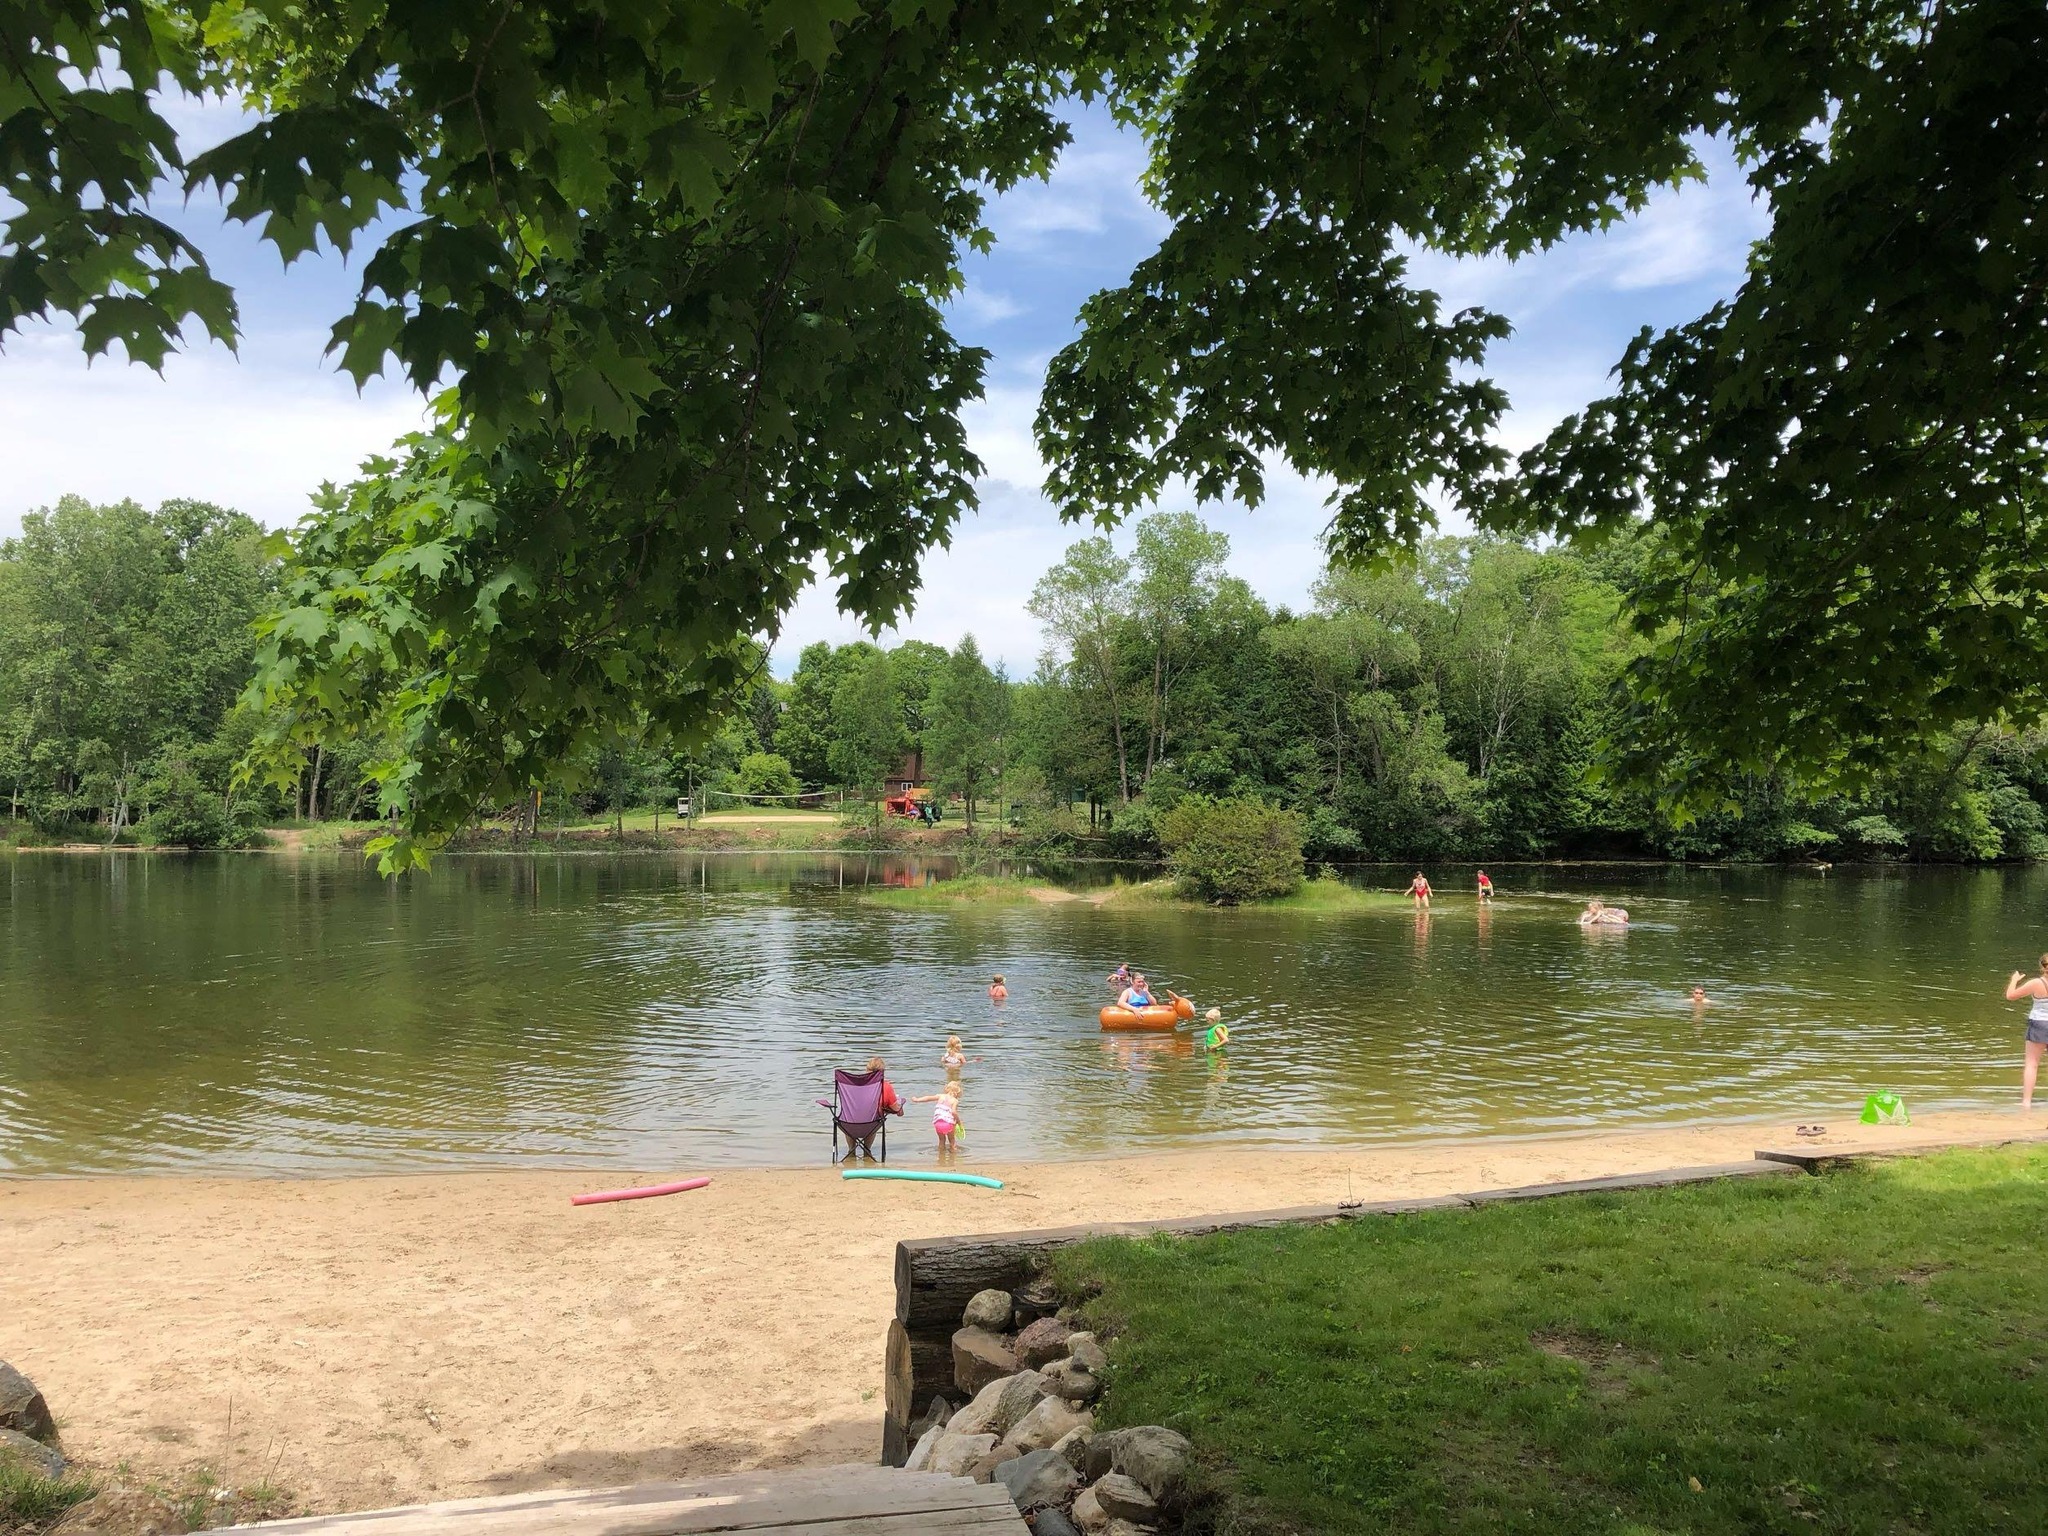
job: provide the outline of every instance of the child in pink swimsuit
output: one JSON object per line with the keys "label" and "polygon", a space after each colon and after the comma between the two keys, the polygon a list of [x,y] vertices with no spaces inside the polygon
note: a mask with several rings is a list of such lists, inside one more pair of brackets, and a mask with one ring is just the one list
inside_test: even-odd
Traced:
{"label": "child in pink swimsuit", "polygon": [[956,1151],[958,1134],[964,1123],[959,1107],[961,1090],[957,1082],[949,1080],[943,1093],[932,1095],[919,1095],[912,1102],[929,1102],[934,1104],[934,1128],[940,1152]]}

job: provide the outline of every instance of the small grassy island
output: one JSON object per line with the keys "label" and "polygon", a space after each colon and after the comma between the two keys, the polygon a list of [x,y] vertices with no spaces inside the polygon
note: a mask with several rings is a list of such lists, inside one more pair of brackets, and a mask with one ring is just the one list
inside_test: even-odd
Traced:
{"label": "small grassy island", "polygon": [[[865,898],[878,905],[900,908],[948,909],[970,907],[1021,907],[1078,903],[1109,909],[1169,906],[1193,908],[1215,905],[1185,894],[1174,878],[1161,877],[1075,890],[1024,877],[971,875],[913,887],[870,887]],[[1408,905],[1402,893],[1364,888],[1335,877],[1303,881],[1292,893],[1241,904],[1244,910],[1349,913],[1399,911]]]}
{"label": "small grassy island", "polygon": [[1863,1165],[1822,1175],[1574,1197],[1184,1240],[1099,1240],[1057,1258],[1062,1290],[1092,1296],[1086,1321],[1114,1335],[1108,1403],[1115,1423],[1170,1425],[1193,1440],[1218,1500],[1215,1529],[1237,1532],[1515,1532],[1962,1531],[2048,1529],[2048,1448],[2041,1439],[2041,1319],[2048,1297],[2037,1238],[2048,1215],[2048,1148],[2029,1146]]}

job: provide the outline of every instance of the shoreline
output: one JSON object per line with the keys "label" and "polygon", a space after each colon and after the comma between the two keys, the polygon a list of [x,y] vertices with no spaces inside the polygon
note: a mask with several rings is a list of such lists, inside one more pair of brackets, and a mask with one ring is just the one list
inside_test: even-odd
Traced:
{"label": "shoreline", "polygon": [[827,1165],[714,1172],[710,1187],[673,1197],[572,1209],[567,1197],[593,1187],[588,1169],[240,1178],[193,1174],[0,1179],[0,1352],[44,1389],[70,1451],[88,1466],[170,1474],[203,1465],[230,1486],[269,1476],[309,1511],[874,1459],[881,1443],[883,1338],[894,1309],[893,1246],[902,1239],[1433,1195],[1750,1159],[1759,1146],[1860,1150],[2041,1133],[2048,1116],[2024,1119],[2013,1110],[1929,1112],[1903,1128],[1831,1118],[1824,1140],[1795,1140],[1792,1120],[1760,1119],[1510,1137],[1287,1149],[1203,1148],[1047,1163],[962,1162],[1007,1180],[1005,1190],[840,1179]]}
{"label": "shoreline", "polygon": [[[1420,1134],[1406,1130],[1378,1138],[1320,1141],[1193,1139],[1179,1145],[1055,1155],[987,1158],[986,1169],[1032,1170],[1149,1164],[1196,1156],[1268,1158],[1427,1153],[1470,1147],[1539,1149],[1551,1143],[1696,1132],[1736,1132],[1745,1127],[1791,1130],[1779,1111],[1565,1127],[1556,1129]],[[600,1181],[642,1178],[651,1183],[677,1176],[674,1168],[595,1162],[337,1169],[147,1168],[116,1171],[31,1171],[0,1168],[0,1195],[12,1186],[117,1184],[127,1182],[303,1185],[359,1182],[522,1178]],[[2023,1127],[2030,1124],[2004,1098],[1935,1103],[1902,1129],[1908,1133],[1937,1116],[1942,1123],[2007,1116]],[[734,1178],[815,1171],[824,1165],[815,1158],[799,1162],[676,1163],[690,1177]],[[1852,1131],[1888,1129],[1856,1125],[1854,1105],[1845,1117],[1827,1121],[1832,1145]],[[2048,1133],[2048,1081],[2041,1088],[2040,1126]],[[978,1158],[960,1165],[966,1171],[986,1171]],[[898,1159],[896,1166],[923,1168],[926,1162]]]}

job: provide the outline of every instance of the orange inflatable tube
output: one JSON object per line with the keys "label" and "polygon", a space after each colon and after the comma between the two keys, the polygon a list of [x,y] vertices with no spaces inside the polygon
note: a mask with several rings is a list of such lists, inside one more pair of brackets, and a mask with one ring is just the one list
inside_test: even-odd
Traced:
{"label": "orange inflatable tube", "polygon": [[1156,1003],[1137,1009],[1114,1004],[1101,1008],[1098,1016],[1101,1029],[1108,1031],[1172,1031],[1180,1022],[1194,1018],[1196,1010],[1192,1000],[1170,992],[1171,1003]]}

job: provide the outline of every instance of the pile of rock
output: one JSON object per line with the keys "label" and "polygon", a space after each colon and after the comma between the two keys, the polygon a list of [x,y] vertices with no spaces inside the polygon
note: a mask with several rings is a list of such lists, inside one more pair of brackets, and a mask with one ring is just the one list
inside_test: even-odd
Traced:
{"label": "pile of rock", "polygon": [[940,1396],[911,1428],[915,1444],[906,1466],[1002,1483],[1038,1536],[1143,1536],[1173,1522],[1181,1509],[1192,1448],[1175,1431],[1151,1426],[1096,1433],[1090,1405],[1100,1396],[1107,1357],[1094,1336],[1049,1313],[1051,1299],[987,1289],[970,1300],[953,1343],[955,1385],[970,1400],[957,1409]]}
{"label": "pile of rock", "polygon": [[0,1461],[22,1464],[50,1479],[63,1475],[67,1461],[58,1448],[55,1423],[43,1396],[33,1383],[4,1361],[0,1361]]}

